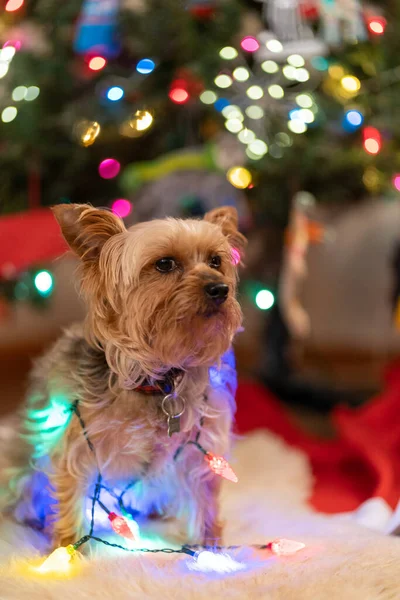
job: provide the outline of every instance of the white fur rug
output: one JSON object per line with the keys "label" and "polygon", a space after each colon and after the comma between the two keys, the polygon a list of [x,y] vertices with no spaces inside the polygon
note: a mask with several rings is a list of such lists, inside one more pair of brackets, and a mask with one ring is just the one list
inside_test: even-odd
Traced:
{"label": "white fur rug", "polygon": [[290,557],[276,557],[265,551],[253,551],[248,547],[232,554],[247,567],[237,573],[223,574],[194,572],[189,569],[191,557],[164,554],[128,555],[114,552],[106,554],[104,548],[93,544],[90,557],[84,560],[77,575],[62,579],[30,574],[25,562],[37,555],[42,542],[38,534],[6,522],[0,527],[0,600],[70,600],[153,599],[158,600],[247,599],[272,600],[398,600],[400,596],[399,560],[400,556],[400,540],[369,530],[341,517],[327,517],[315,514],[305,505],[312,481],[306,458],[268,432],[258,432],[238,442],[232,463],[239,477],[239,484],[224,483],[222,506],[226,522],[225,544],[267,543],[277,537],[285,537],[304,542],[307,548]]}

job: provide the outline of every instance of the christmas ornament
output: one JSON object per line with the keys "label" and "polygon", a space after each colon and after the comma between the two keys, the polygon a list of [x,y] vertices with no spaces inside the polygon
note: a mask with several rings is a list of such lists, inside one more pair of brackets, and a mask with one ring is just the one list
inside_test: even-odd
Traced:
{"label": "christmas ornament", "polygon": [[84,0],[80,16],[78,21],[76,34],[74,42],[74,49],[78,54],[93,55],[99,55],[106,58],[111,58],[116,56],[119,51],[119,46],[116,33],[117,17],[119,6],[119,0]]}

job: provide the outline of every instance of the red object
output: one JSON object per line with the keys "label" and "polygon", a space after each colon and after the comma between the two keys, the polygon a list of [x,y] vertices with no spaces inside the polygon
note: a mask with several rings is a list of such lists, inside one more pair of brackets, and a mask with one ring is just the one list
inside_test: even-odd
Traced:
{"label": "red object", "polygon": [[0,278],[11,269],[17,273],[38,264],[49,262],[60,256],[68,249],[66,243],[61,235],[59,227],[50,210],[45,208],[0,217]]}
{"label": "red object", "polygon": [[169,97],[174,103],[178,104],[182,104],[186,103],[189,98],[189,94],[188,93],[185,89],[181,88],[172,88],[169,93]]}
{"label": "red object", "polygon": [[319,18],[319,9],[317,4],[318,3],[310,1],[312,2],[301,2],[299,6],[300,13],[302,17],[306,18],[308,20],[313,21]]}
{"label": "red object", "polygon": [[370,154],[376,154],[380,151],[382,144],[381,134],[376,128],[368,126],[363,128],[363,141],[364,139],[363,145],[365,150]]}
{"label": "red object", "polygon": [[128,522],[124,517],[120,516],[113,512],[110,512],[108,516],[113,530],[119,535],[125,538],[130,540],[135,541],[137,537],[131,528]]}
{"label": "red object", "polygon": [[369,31],[374,35],[382,35],[384,34],[387,23],[386,19],[384,17],[380,16],[374,16],[369,18],[367,22]]}
{"label": "red object", "polygon": [[5,10],[8,12],[12,12],[16,11],[22,7],[24,0],[8,0],[7,4],[6,2]]}
{"label": "red object", "polygon": [[314,486],[309,502],[319,511],[330,513],[353,510],[370,497],[382,497],[394,508],[400,497],[400,361],[391,366],[387,373],[385,390],[365,406],[357,409],[338,407],[332,412],[332,419],[337,431],[337,440],[324,440],[307,434],[296,426],[285,407],[266,389],[256,383],[240,383],[237,395],[237,428],[241,434],[257,429],[267,428],[281,437],[290,445],[299,449],[308,455],[314,478]]}
{"label": "red object", "polygon": [[238,479],[236,475],[232,469],[227,461],[223,457],[215,455],[211,452],[207,452],[204,457],[210,468],[215,474],[220,476],[232,482],[238,483]]}
{"label": "red object", "polygon": [[102,69],[106,66],[107,62],[105,58],[100,56],[95,56],[89,59],[88,66],[92,71],[98,71]]}

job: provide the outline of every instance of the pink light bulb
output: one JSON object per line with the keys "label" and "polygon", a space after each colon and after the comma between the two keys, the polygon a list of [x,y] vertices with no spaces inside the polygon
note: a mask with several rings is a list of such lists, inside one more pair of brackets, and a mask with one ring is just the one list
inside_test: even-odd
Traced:
{"label": "pink light bulb", "polygon": [[304,543],[282,538],[283,539],[278,539],[270,543],[269,546],[272,552],[277,555],[290,555],[296,553],[306,547]]}
{"label": "pink light bulb", "polygon": [[121,166],[117,159],[109,158],[102,161],[99,166],[98,170],[101,177],[105,179],[109,179],[113,178],[117,176],[120,170]]}
{"label": "pink light bulb", "polygon": [[131,204],[128,200],[124,199],[121,198],[114,201],[111,208],[113,213],[122,218],[124,218],[129,215],[132,209],[132,205]]}
{"label": "pink light bulb", "polygon": [[400,174],[396,174],[393,179],[393,184],[395,188],[399,191],[400,191]]}
{"label": "pink light bulb", "polygon": [[248,36],[244,38],[243,38],[241,42],[241,46],[245,51],[250,52],[255,52],[259,49],[260,45],[256,38],[252,36]]}

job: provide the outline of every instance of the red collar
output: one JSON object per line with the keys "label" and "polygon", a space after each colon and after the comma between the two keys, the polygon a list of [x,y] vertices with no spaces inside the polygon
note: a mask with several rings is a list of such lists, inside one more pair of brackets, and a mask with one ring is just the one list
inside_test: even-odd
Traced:
{"label": "red collar", "polygon": [[162,379],[158,380],[152,380],[148,379],[144,380],[142,384],[132,389],[138,392],[149,395],[163,394],[166,395],[171,394],[175,386],[175,379],[184,372],[181,369],[173,368],[166,373]]}

